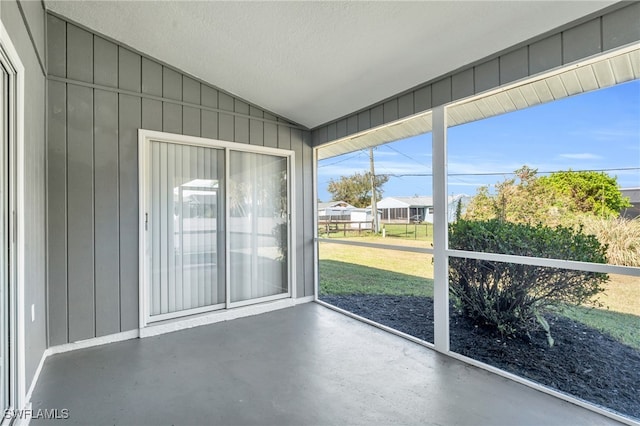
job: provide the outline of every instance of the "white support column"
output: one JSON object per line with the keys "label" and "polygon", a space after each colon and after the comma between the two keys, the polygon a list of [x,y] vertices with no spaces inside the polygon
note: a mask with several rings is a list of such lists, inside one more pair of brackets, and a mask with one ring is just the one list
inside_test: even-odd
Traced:
{"label": "white support column", "polygon": [[448,258],[446,252],[448,241],[447,194],[447,128],[446,111],[444,105],[434,108],[432,115],[432,155],[434,216],[433,220],[434,228],[434,340],[435,348],[438,352],[447,353],[449,349],[449,303],[448,280]]}

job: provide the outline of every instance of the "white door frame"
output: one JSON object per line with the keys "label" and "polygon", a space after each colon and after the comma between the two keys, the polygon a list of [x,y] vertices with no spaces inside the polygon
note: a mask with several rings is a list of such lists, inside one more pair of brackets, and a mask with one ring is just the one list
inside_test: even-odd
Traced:
{"label": "white door frame", "polygon": [[24,80],[25,69],[4,25],[0,21],[0,60],[7,71],[9,82],[9,172],[10,179],[9,186],[9,225],[10,233],[9,284],[14,296],[11,300],[10,317],[13,321],[11,327],[13,334],[11,341],[15,350],[13,354],[13,371],[10,371],[15,383],[14,393],[10,402],[13,409],[21,409],[26,402],[25,340],[24,271],[25,273],[24,256],[25,251],[24,242],[25,227],[24,218]]}

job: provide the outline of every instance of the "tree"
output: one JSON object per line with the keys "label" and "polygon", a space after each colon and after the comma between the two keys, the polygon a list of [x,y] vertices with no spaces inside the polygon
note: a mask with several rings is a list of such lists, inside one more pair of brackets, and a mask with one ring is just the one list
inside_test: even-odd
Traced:
{"label": "tree", "polygon": [[[341,176],[338,180],[330,179],[327,190],[332,196],[332,201],[344,201],[356,207],[362,208],[371,204],[371,172],[366,172],[362,173],[358,173],[348,176]],[[378,200],[382,198],[382,187],[390,178],[386,175],[375,175],[374,184],[376,191],[376,197]]]}
{"label": "tree", "polygon": [[554,172],[550,176],[538,178],[541,185],[571,198],[573,207],[577,212],[588,213],[604,217],[618,216],[621,209],[630,206],[629,199],[623,196],[619,189],[617,179],[603,172],[585,171],[568,171]]}
{"label": "tree", "polygon": [[475,220],[487,220],[496,218],[515,223],[537,224],[542,223],[551,226],[568,223],[572,217],[572,202],[569,196],[562,193],[549,186],[541,185],[536,170],[525,165],[521,168],[515,171],[515,177],[507,179],[495,185],[496,195],[490,193],[488,186],[480,187],[468,206],[464,218]]}
{"label": "tree", "polygon": [[516,176],[495,184],[496,194],[490,194],[487,186],[480,187],[468,206],[465,218],[476,220],[486,220],[496,218],[516,223],[538,224],[542,223],[548,226],[569,225],[581,222],[576,218],[585,214],[610,217],[618,215],[620,210],[628,205],[628,199],[623,197],[618,187],[616,178],[603,173],[593,172],[577,172],[571,171],[555,172],[546,177],[537,177],[537,170],[525,165],[515,172]]}

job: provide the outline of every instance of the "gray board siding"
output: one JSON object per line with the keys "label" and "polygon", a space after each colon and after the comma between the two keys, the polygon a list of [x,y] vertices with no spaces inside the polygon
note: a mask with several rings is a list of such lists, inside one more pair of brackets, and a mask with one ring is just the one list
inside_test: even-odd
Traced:
{"label": "gray board siding", "polygon": [[138,236],[138,129],[142,128],[249,144],[290,149],[296,152],[296,178],[297,296],[313,295],[313,274],[312,173],[312,154],[310,132],[182,73],[53,15],[47,14],[48,113],[49,121],[47,134],[48,226],[48,295],[49,345],[53,346],[138,328],[139,285]]}
{"label": "gray board siding", "polygon": [[[635,42],[640,41],[640,3],[634,2],[624,7],[606,12],[602,15],[508,51],[447,75],[435,79],[416,88],[380,102],[362,110],[323,125],[312,130],[313,145],[316,146],[385,124],[407,116],[427,111],[434,107],[442,105],[477,94],[577,61]],[[357,122],[357,127],[347,125],[352,122]]]}
{"label": "gray board siding", "polygon": [[[24,67],[24,120],[23,147],[24,187],[22,193],[25,208],[18,212],[19,218],[24,218],[24,270],[18,273],[23,273],[24,291],[24,318],[25,373],[27,385],[31,383],[46,347],[46,294],[45,290],[46,274],[46,266],[45,197],[46,168],[45,163],[45,78],[41,65],[44,28],[44,13],[40,2],[31,2],[2,1],[0,8],[0,19]],[[33,321],[30,312],[33,304],[35,315]]]}

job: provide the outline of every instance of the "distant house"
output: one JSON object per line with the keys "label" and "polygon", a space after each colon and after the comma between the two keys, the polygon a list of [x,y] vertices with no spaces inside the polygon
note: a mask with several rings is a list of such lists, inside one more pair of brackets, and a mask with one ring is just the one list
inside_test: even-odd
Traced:
{"label": "distant house", "polygon": [[625,208],[621,211],[621,216],[627,218],[632,219],[640,216],[640,187],[635,188],[626,188],[620,190],[623,196],[628,197],[632,206]]}
{"label": "distant house", "polygon": [[351,220],[351,213],[356,207],[347,203],[343,201],[331,201],[329,202],[322,202],[318,203],[318,220]]}
{"label": "distant house", "polygon": [[[377,203],[378,212],[380,213],[382,222],[387,223],[400,223],[423,222],[433,223],[433,197],[429,196],[414,196],[410,197],[385,197]],[[465,194],[448,196],[448,215],[449,221],[455,220],[455,213],[458,201],[461,200],[463,210],[469,202],[471,197]]]}
{"label": "distant house", "polygon": [[319,223],[334,222],[352,222],[349,227],[356,229],[371,229],[372,225],[371,225],[373,218],[370,206],[366,208],[358,208],[343,201],[319,202],[318,205],[318,219]]}

